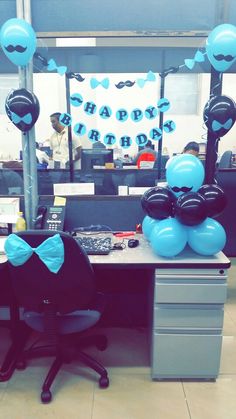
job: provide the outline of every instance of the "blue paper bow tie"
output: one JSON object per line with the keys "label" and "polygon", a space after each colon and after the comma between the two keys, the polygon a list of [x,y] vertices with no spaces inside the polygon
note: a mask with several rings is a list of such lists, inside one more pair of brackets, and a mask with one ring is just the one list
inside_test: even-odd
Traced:
{"label": "blue paper bow tie", "polygon": [[188,69],[192,70],[196,62],[204,62],[205,58],[204,59],[204,55],[201,51],[197,51],[193,59],[185,59],[184,62],[187,68],[190,68]]}
{"label": "blue paper bow tie", "polygon": [[107,78],[105,78],[101,81],[99,81],[95,78],[91,78],[90,81],[90,85],[92,89],[94,89],[99,85],[100,85],[106,89],[108,89],[109,85],[109,79]]}
{"label": "blue paper bow tie", "polygon": [[58,74],[63,75],[66,73],[67,69],[67,67],[65,66],[57,66],[57,65],[54,59],[50,59],[48,62],[47,66],[47,70],[50,71],[57,70]]}
{"label": "blue paper bow tie", "polygon": [[156,79],[156,78],[155,74],[151,71],[150,70],[147,74],[147,75],[146,79],[137,79],[136,82],[140,88],[144,87],[145,83],[148,81],[155,81]]}
{"label": "blue paper bow tie", "polygon": [[27,242],[15,234],[10,234],[7,239],[4,246],[5,252],[10,263],[14,266],[18,266],[23,265],[32,255],[34,251],[51,272],[56,273],[58,272],[64,262],[64,245],[59,233],[47,239],[36,248],[32,248]]}
{"label": "blue paper bow tie", "polygon": [[212,125],[212,130],[214,131],[218,131],[222,128],[227,129],[225,130],[229,130],[232,127],[233,121],[230,117],[224,124],[222,124],[215,120],[213,120]]}
{"label": "blue paper bow tie", "polygon": [[11,119],[13,123],[17,124],[21,122],[25,122],[23,123],[30,125],[32,122],[32,117],[31,113],[29,113],[21,117],[15,113],[11,111]]}

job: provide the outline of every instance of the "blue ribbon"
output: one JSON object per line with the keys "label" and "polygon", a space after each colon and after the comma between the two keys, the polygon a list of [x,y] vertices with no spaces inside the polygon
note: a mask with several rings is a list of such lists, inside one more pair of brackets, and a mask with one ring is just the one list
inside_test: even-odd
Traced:
{"label": "blue ribbon", "polygon": [[23,265],[32,255],[34,251],[51,272],[56,273],[58,272],[64,262],[64,245],[59,233],[47,239],[37,247],[33,248],[24,240],[15,234],[10,234],[7,239],[4,246],[7,257],[9,262],[14,266],[18,266]]}
{"label": "blue ribbon", "polygon": [[205,60],[204,55],[201,51],[197,51],[195,54],[195,55],[193,59],[185,59],[184,62],[187,68],[189,68],[191,70],[193,69],[196,62],[198,63],[206,61]]}
{"label": "blue ribbon", "polygon": [[227,129],[225,130],[229,130],[232,127],[233,121],[230,117],[224,124],[222,124],[215,120],[213,120],[212,125],[212,130],[214,131],[218,131],[222,128]]}
{"label": "blue ribbon", "polygon": [[149,81],[155,81],[156,79],[156,78],[155,74],[151,71],[150,70],[147,74],[147,75],[146,79],[137,79],[136,82],[140,88],[143,88],[146,82]]}
{"label": "blue ribbon", "polygon": [[91,78],[90,81],[90,85],[92,89],[94,89],[98,86],[101,85],[103,88],[108,89],[109,85],[109,78],[105,78],[101,81],[99,81],[95,78]]}
{"label": "blue ribbon", "polygon": [[32,122],[32,117],[31,113],[28,113],[21,117],[17,114],[11,111],[11,119],[14,124],[19,124],[17,123],[24,122],[26,124],[30,125]]}
{"label": "blue ribbon", "polygon": [[66,73],[67,69],[67,67],[65,66],[57,66],[57,65],[54,59],[50,59],[48,62],[47,69],[49,71],[57,70],[58,74],[63,75]]}

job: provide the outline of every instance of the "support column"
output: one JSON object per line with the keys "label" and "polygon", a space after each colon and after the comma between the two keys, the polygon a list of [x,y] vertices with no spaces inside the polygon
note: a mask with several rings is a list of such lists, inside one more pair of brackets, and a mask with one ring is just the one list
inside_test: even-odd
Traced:
{"label": "support column", "polygon": [[[33,228],[38,202],[38,192],[37,169],[36,158],[35,135],[35,131],[34,127],[29,131],[22,134],[22,148],[24,187],[25,216],[28,229]],[[24,88],[32,92],[33,92],[33,65],[32,61],[25,67],[19,67],[18,73],[19,75],[19,87]],[[31,24],[31,5],[30,0],[17,0],[16,4],[17,10],[17,18],[23,19]]]}

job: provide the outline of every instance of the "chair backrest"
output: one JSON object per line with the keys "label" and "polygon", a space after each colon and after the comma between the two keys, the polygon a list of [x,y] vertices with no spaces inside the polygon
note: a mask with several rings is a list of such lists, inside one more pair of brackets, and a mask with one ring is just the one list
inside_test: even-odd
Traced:
{"label": "chair backrest", "polygon": [[137,164],[138,168],[140,168],[141,164],[141,162],[154,162],[156,158],[156,156],[152,153],[145,152],[143,153],[138,157]]}
{"label": "chair backrest", "polygon": [[232,155],[232,151],[230,150],[226,150],[228,151],[225,151],[222,155],[220,160],[219,163],[218,167],[221,168],[229,168],[231,167]]}
{"label": "chair backrest", "polygon": [[[95,294],[95,288],[94,273],[88,257],[80,246],[68,233],[59,232],[64,245],[64,262],[57,274],[51,272],[35,253],[22,265],[16,267],[9,263],[9,269],[13,287],[16,297],[20,306],[32,310],[40,312],[42,310],[43,302],[47,300],[53,304],[58,312],[65,313],[79,309],[88,308]],[[32,248],[36,248],[47,239],[58,232],[44,230],[30,230],[17,233],[17,235],[27,242]]]}

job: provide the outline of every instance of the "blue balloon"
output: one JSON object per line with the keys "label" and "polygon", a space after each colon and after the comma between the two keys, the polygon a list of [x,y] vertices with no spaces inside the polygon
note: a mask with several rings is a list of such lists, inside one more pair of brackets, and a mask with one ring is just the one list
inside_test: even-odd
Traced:
{"label": "blue balloon", "polygon": [[29,23],[22,19],[13,18],[6,21],[3,25],[1,29],[0,36],[0,42],[3,50],[5,54],[10,60],[14,64],[18,66],[26,66],[33,56],[36,49],[36,35],[32,27]]}
{"label": "blue balloon", "polygon": [[189,154],[181,154],[170,159],[166,166],[166,178],[168,186],[175,195],[179,196],[186,192],[196,192],[201,186],[203,182],[204,178],[204,168],[201,162],[198,158],[193,155]]}
{"label": "blue balloon", "polygon": [[213,29],[209,35],[206,42],[206,50],[208,58],[213,67],[219,72],[223,72],[230,68],[236,58],[236,26],[229,24],[221,24]]}
{"label": "blue balloon", "polygon": [[179,254],[185,248],[187,241],[187,228],[181,224],[174,218],[170,218],[159,221],[153,228],[150,237],[150,243],[153,250],[155,254],[166,257],[173,257]]}
{"label": "blue balloon", "polygon": [[188,228],[188,243],[191,248],[197,253],[201,255],[213,255],[217,253],[223,249],[226,243],[226,233],[223,227],[220,223],[215,220],[211,218],[208,218],[200,224],[190,228]]}
{"label": "blue balloon", "polygon": [[155,219],[150,217],[151,216],[146,215],[143,220],[142,225],[142,231],[145,237],[149,240],[151,232],[155,225],[159,223],[159,221]]}

